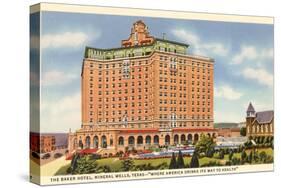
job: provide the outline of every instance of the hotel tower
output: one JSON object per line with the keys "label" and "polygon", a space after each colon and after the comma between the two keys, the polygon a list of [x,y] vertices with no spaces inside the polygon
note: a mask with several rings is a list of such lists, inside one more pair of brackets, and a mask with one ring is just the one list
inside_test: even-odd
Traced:
{"label": "hotel tower", "polygon": [[214,85],[213,81],[214,59],[187,54],[189,45],[182,43],[154,37],[149,34],[148,28],[143,21],[139,20],[133,24],[129,38],[121,41],[121,47],[104,49],[86,47],[81,72],[81,102],[82,120],[80,129],[69,133],[69,151],[90,148],[103,155],[111,155],[117,152],[135,149],[139,150],[168,145],[184,145],[198,141],[202,133],[215,138],[216,134],[213,124],[213,91]]}

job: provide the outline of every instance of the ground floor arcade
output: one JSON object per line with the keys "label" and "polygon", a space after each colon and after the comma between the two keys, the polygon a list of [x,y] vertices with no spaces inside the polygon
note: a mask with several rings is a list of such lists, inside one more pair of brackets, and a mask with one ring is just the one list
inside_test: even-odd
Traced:
{"label": "ground floor arcade", "polygon": [[124,151],[132,149],[139,150],[143,150],[151,148],[149,147],[154,147],[174,145],[184,145],[191,144],[196,142],[200,139],[200,135],[204,134],[215,138],[217,135],[216,130],[212,129],[172,129],[168,130],[150,129],[137,130],[131,129],[123,130],[84,130],[80,129],[74,133],[69,133],[69,151],[80,149],[84,149],[88,148],[95,149],[93,148],[99,149],[104,153],[111,153],[113,154],[120,151]]}

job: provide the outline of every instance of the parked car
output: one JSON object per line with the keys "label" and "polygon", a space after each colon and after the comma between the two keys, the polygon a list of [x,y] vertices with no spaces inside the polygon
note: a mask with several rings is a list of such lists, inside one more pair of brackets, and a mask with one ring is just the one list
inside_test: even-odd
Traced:
{"label": "parked car", "polygon": [[32,152],[32,156],[37,159],[40,159],[40,157],[36,152]]}
{"label": "parked car", "polygon": [[49,159],[51,155],[48,153],[47,153],[43,155],[42,158],[43,159]]}
{"label": "parked car", "polygon": [[59,158],[63,156],[63,154],[61,153],[55,153],[54,158]]}

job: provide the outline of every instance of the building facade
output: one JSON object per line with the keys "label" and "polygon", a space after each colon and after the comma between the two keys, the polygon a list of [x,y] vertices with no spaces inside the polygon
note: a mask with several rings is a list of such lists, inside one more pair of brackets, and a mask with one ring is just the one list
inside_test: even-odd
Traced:
{"label": "building facade", "polygon": [[56,148],[55,144],[56,144],[55,136],[49,135],[42,135],[38,133],[35,133],[31,132],[30,135],[30,150],[34,152],[42,154],[42,153],[46,153],[54,151]]}
{"label": "building facade", "polygon": [[273,110],[258,112],[256,112],[252,104],[250,103],[246,112],[247,113],[246,120],[246,133],[248,137],[256,137],[265,136],[270,137],[274,136],[274,112]]}
{"label": "building facade", "polygon": [[214,126],[216,130],[217,128],[217,136],[220,137],[238,137],[242,136],[240,134],[240,129],[242,128],[238,127],[241,125],[238,123],[216,123]]}
{"label": "building facade", "polygon": [[121,41],[121,48],[103,49],[86,47],[82,68],[81,78],[82,110],[82,124],[80,129],[73,133],[69,132],[69,150],[72,151],[80,148],[96,148],[103,154],[114,153],[128,149],[144,149],[154,146],[181,144],[198,141],[201,133],[216,137],[216,131],[213,126],[213,76],[214,60],[210,58],[190,55],[187,54],[188,44],[156,38],[150,35],[147,27],[143,21],[138,21],[133,24],[129,38]]}
{"label": "building facade", "polygon": [[242,136],[240,134],[240,128],[221,128],[217,129],[217,136],[226,137],[238,137]]}

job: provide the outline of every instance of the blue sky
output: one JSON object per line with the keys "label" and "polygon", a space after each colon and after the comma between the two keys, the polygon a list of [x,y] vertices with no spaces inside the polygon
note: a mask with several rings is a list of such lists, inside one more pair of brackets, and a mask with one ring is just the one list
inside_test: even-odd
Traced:
{"label": "blue sky", "polygon": [[164,31],[167,39],[190,44],[188,51],[189,54],[193,54],[211,57],[215,59],[215,83],[214,110],[215,122],[240,122],[245,120],[245,111],[248,104],[251,100],[257,111],[273,109],[273,25],[214,22],[194,20],[164,19],[157,18],[122,16],[117,16],[86,14],[44,12],[42,15],[42,34],[41,38],[42,72],[42,112],[41,121],[42,131],[47,132],[64,132],[71,128],[74,130],[80,127],[81,122],[80,117],[80,77],[82,61],[85,46],[90,46],[100,48],[105,48],[120,47],[121,40],[128,38],[130,31],[133,22],[142,19],[149,28],[151,35],[161,38]]}

